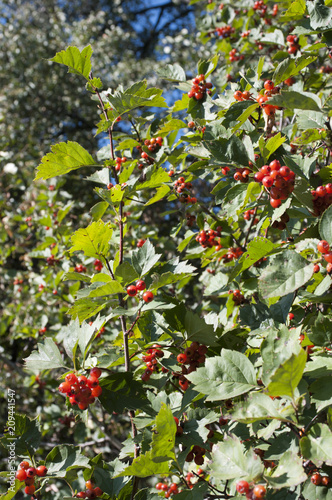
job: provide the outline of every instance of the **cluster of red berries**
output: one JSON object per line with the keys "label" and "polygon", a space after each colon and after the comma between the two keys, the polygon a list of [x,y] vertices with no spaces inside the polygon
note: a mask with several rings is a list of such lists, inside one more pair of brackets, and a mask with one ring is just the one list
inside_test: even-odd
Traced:
{"label": "cluster of red berries", "polygon": [[251,209],[246,211],[245,210],[243,217],[245,220],[249,221],[255,213],[255,209]]}
{"label": "cluster of red berries", "polygon": [[40,335],[44,335],[46,333],[47,329],[46,327],[41,327],[38,332],[39,332]]}
{"label": "cluster of red berries", "polygon": [[[159,345],[153,345],[153,347],[148,349],[146,353],[142,356],[142,360],[146,363],[146,368],[141,377],[141,379],[145,382],[147,382],[150,378],[151,374],[158,371],[158,363],[157,358],[161,358],[164,356],[164,352],[161,350]],[[164,368],[163,371],[165,371]]]}
{"label": "cluster of red berries", "polygon": [[16,285],[23,284],[23,279],[21,279],[15,278],[13,282],[13,285]]}
{"label": "cluster of red berries", "polygon": [[127,161],[127,158],[125,157],[119,158],[121,157],[118,157],[117,156],[116,161],[115,169],[118,173],[121,169],[122,162],[123,163]]}
{"label": "cluster of red berries", "polygon": [[328,476],[323,476],[318,472],[317,472],[313,474],[312,475],[310,479],[313,484],[317,486],[321,485],[324,486],[328,486],[330,481]]}
{"label": "cluster of red berries", "polygon": [[59,259],[56,259],[54,255],[52,253],[52,255],[46,258],[46,262],[49,267],[54,266],[59,263]]}
{"label": "cluster of red berries", "polygon": [[237,90],[233,95],[234,99],[238,101],[251,100],[253,100],[252,95],[249,91],[245,91],[243,92],[239,90]]}
{"label": "cluster of red berries", "polygon": [[94,483],[90,480],[89,480],[85,482],[86,489],[87,490],[78,492],[76,495],[77,498],[82,498],[93,499],[101,497],[103,494],[103,492],[100,487],[96,487]]}
{"label": "cluster of red berries", "polygon": [[215,33],[221,38],[227,38],[231,37],[231,35],[235,33],[235,28],[229,25],[227,25],[225,26],[216,28]]}
{"label": "cluster of red berries", "polygon": [[249,180],[249,176],[252,171],[248,168],[236,168],[236,170],[233,177],[235,181],[237,181],[243,183],[247,183]]}
{"label": "cluster of red berries", "polygon": [[86,266],[85,266],[81,264],[77,264],[75,267],[75,271],[79,273],[86,272],[87,270]]}
{"label": "cluster of red berries", "polygon": [[156,138],[146,139],[144,142],[145,146],[147,146],[148,150],[151,152],[153,152],[157,150],[162,146],[163,142],[163,138],[162,137],[158,137]]}
{"label": "cluster of red berries", "polygon": [[295,55],[300,48],[299,43],[299,38],[295,35],[288,35],[286,39],[288,47],[288,52],[289,54],[293,54]]}
{"label": "cluster of red berries", "polygon": [[243,250],[239,247],[230,247],[229,249],[228,247],[227,253],[220,258],[220,260],[222,259],[224,263],[230,262],[235,259],[239,258],[243,253]]}
{"label": "cluster of red berries", "polygon": [[99,272],[100,271],[102,270],[103,266],[102,262],[98,259],[95,259],[94,264],[94,269]]}
{"label": "cluster of red berries", "polygon": [[270,203],[273,208],[278,208],[281,204],[281,200],[285,200],[294,189],[295,179],[295,173],[286,166],[282,166],[278,160],[272,160],[269,165],[262,166],[260,170],[254,174],[254,178],[256,182],[261,182],[266,189],[269,189],[270,199]]}
{"label": "cluster of red berries", "polygon": [[69,402],[73,405],[78,405],[79,410],[86,410],[90,404],[94,403],[96,398],[100,396],[102,392],[102,389],[99,384],[99,378],[102,372],[99,368],[95,367],[90,370],[89,378],[83,375],[78,376],[73,372],[66,375],[65,382],[60,383],[58,390],[69,397]]}
{"label": "cluster of red berries", "polygon": [[192,227],[196,220],[196,216],[192,214],[188,214],[190,213],[186,214],[186,224],[188,227]]}
{"label": "cluster of red berries", "polygon": [[193,204],[197,202],[197,198],[195,197],[191,197],[189,193],[184,192],[185,190],[190,191],[191,188],[192,190],[192,183],[190,182],[186,182],[184,178],[185,177],[179,177],[179,179],[175,181],[173,186],[177,193],[180,194],[179,198],[178,198],[181,203],[188,203]]}
{"label": "cluster of red berries", "polygon": [[22,461],[16,474],[16,479],[21,482],[24,481],[26,486],[24,492],[29,495],[34,495],[36,488],[34,484],[36,476],[39,477],[45,477],[47,473],[47,468],[43,465],[36,468],[31,466],[28,461]]}
{"label": "cluster of red berries", "polygon": [[244,59],[244,55],[240,55],[237,50],[238,49],[233,48],[229,53],[229,58],[230,62],[234,62],[237,61],[242,60]]}
{"label": "cluster of red berries", "polygon": [[271,80],[266,80],[264,83],[264,95],[260,94],[258,95],[256,99],[260,106],[263,110],[265,114],[269,116],[274,115],[276,111],[280,107],[269,104],[268,103],[268,99],[272,96],[277,94],[280,93],[280,87],[278,86],[274,86],[274,82]]}
{"label": "cluster of red berries", "polygon": [[319,186],[316,190],[312,190],[311,193],[313,197],[314,213],[316,216],[320,215],[331,205],[332,201],[332,184],[330,182],[324,186]]}
{"label": "cluster of red berries", "polygon": [[332,274],[332,252],[330,251],[330,247],[329,243],[325,240],[321,240],[317,245],[317,249],[321,254],[322,252],[324,260],[328,263],[326,267],[326,270],[328,274]]}
{"label": "cluster of red berries", "polygon": [[209,248],[216,247],[215,250],[218,251],[222,248],[219,241],[215,238],[220,237],[222,228],[218,226],[215,231],[214,229],[202,230],[198,233],[195,239],[203,248]]}
{"label": "cluster of red berries", "polygon": [[277,220],[273,222],[272,227],[275,229],[284,230],[286,227],[286,225],[289,221],[289,216],[286,212],[280,217],[279,221]]}
{"label": "cluster of red berries", "polygon": [[[144,281],[142,280],[138,280],[135,285],[131,285],[127,287],[127,294],[132,297],[136,296],[139,291],[142,291],[146,289],[146,285]],[[148,303],[152,301],[154,297],[153,293],[151,291],[147,291],[143,293],[142,298],[144,302]]]}
{"label": "cluster of red berries", "polygon": [[243,294],[241,293],[239,289],[233,291],[231,290],[227,293],[232,294],[233,294],[233,300],[235,305],[239,305],[243,303],[245,299]]}
{"label": "cluster of red berries", "polygon": [[193,98],[197,100],[198,101],[202,100],[205,96],[206,92],[209,96],[211,94],[212,84],[211,82],[206,82],[205,79],[205,74],[201,74],[197,76],[192,80],[192,87],[188,94],[189,98]]}
{"label": "cluster of red berries", "polygon": [[[206,345],[201,345],[197,342],[192,342],[192,344],[184,350],[185,351],[177,356],[177,360],[182,366],[182,374],[177,373],[173,372],[173,376],[178,377],[180,386],[184,391],[188,388],[189,384],[187,379],[186,379],[185,375],[197,370],[196,369],[200,366],[199,365],[205,362],[206,354],[208,349]],[[184,366],[188,364],[188,367]]]}
{"label": "cluster of red berries", "polygon": [[253,487],[252,488],[248,482],[244,480],[241,480],[236,483],[236,490],[239,494],[244,495],[245,495],[248,500],[257,500],[265,498],[266,493],[266,489],[264,485],[260,485],[260,484]]}
{"label": "cluster of red berries", "polygon": [[252,30],[246,30],[248,31],[244,31],[241,35],[242,38],[245,38],[249,36],[251,31]]}
{"label": "cluster of red berries", "polygon": [[332,73],[332,67],[330,66],[321,66],[320,70],[319,71],[319,72],[324,74],[328,74]]}
{"label": "cluster of red berries", "polygon": [[138,247],[136,248],[141,248],[144,244],[146,241],[146,239],[139,239],[137,242],[136,246]]}
{"label": "cluster of red berries", "polygon": [[178,486],[178,484],[177,483],[173,483],[169,484],[165,482],[160,482],[156,484],[155,488],[160,491],[163,491],[164,493],[164,497],[166,498],[170,498],[171,496],[179,493]]}
{"label": "cluster of red berries", "polygon": [[203,465],[204,461],[204,455],[206,451],[205,449],[197,445],[194,445],[192,449],[188,454],[185,460],[185,461],[190,462],[194,461],[197,465]]}

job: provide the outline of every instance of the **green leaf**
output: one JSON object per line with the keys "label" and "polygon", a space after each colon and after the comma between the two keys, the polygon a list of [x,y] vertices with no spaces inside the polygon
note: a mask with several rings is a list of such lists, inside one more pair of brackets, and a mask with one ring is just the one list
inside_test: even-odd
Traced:
{"label": "green leaf", "polygon": [[221,356],[213,357],[207,359],[204,366],[185,376],[194,384],[195,391],[208,395],[207,401],[212,401],[229,399],[245,393],[257,387],[255,371],[253,365],[244,354],[232,350],[222,349]]}
{"label": "green leaf", "polygon": [[77,342],[81,352],[84,356],[86,349],[89,344],[94,337],[96,333],[103,325],[105,321],[103,318],[97,318],[91,325],[85,322],[85,321],[80,325],[79,319],[73,320],[67,325],[62,327],[60,332],[59,339],[63,339],[64,345],[69,356],[72,356],[73,348],[76,343]]}
{"label": "green leaf", "polygon": [[279,133],[273,136],[265,143],[264,142],[264,147],[262,153],[262,155],[264,159],[264,161],[268,160],[269,157],[286,141],[286,137],[283,137],[280,132]]}
{"label": "green leaf", "polygon": [[311,333],[308,334],[309,338],[315,345],[323,347],[330,347],[332,343],[332,323],[330,318],[325,316],[319,311],[317,318],[311,328]]}
{"label": "green leaf", "polygon": [[311,395],[311,402],[315,404],[317,412],[319,412],[325,408],[331,407],[332,403],[332,390],[331,379],[330,375],[325,377],[321,377],[309,386],[308,390]]}
{"label": "green leaf", "polygon": [[268,483],[272,488],[277,489],[292,487],[299,485],[307,479],[307,476],[303,470],[302,459],[298,454],[291,450],[287,450],[281,457],[278,464],[277,468],[273,470],[272,476],[266,476]]}
{"label": "green leaf", "polygon": [[207,324],[203,318],[201,318],[196,314],[187,309],[184,320],[184,324],[186,335],[187,340],[194,341],[207,345],[216,345],[216,335],[212,326]]}
{"label": "green leaf", "polygon": [[136,185],[136,190],[138,191],[143,189],[152,188],[156,188],[160,186],[164,186],[164,184],[169,182],[170,178],[167,172],[164,168],[161,167],[156,170],[147,171],[146,176],[147,180],[143,182]]}
{"label": "green leaf", "polygon": [[148,410],[148,406],[146,396],[142,390],[142,386],[138,382],[133,379],[133,373],[113,373],[102,379],[100,382],[103,391],[99,398],[100,401],[104,408],[110,413],[114,411],[118,413],[123,413],[126,409],[133,410],[139,409]]}
{"label": "green leaf", "polygon": [[79,449],[72,445],[61,445],[55,447],[47,456],[45,461],[48,472],[52,477],[63,478],[66,476],[67,472],[73,469],[80,468],[84,469],[87,468],[92,468],[89,464],[89,458],[82,455]]}
{"label": "green leaf", "polygon": [[162,255],[160,254],[156,254],[155,250],[151,242],[147,240],[142,247],[132,252],[132,264],[139,277],[142,277],[149,272],[149,271],[160,259]]}
{"label": "green leaf", "polygon": [[198,74],[203,74],[207,77],[208,76],[216,69],[218,62],[219,58],[219,54],[214,55],[214,56],[207,60],[200,60],[198,63]]}
{"label": "green leaf", "polygon": [[166,80],[171,81],[186,81],[186,75],[184,69],[178,64],[166,64],[168,65],[162,67],[156,71],[159,77]]}
{"label": "green leaf", "polygon": [[7,492],[0,495],[0,499],[3,500],[10,500],[15,497],[17,492],[24,487],[24,483],[15,479],[14,484],[9,487],[12,489],[8,489],[8,491]]}
{"label": "green leaf", "polygon": [[239,405],[236,405],[230,416],[232,420],[247,424],[262,420],[277,419],[275,420],[286,421],[289,414],[294,412],[292,408],[278,408],[278,403],[274,401],[267,395],[257,392],[253,392],[248,395],[246,400]]}
{"label": "green leaf", "polygon": [[270,382],[267,388],[269,396],[288,396],[294,399],[294,392],[300,381],[304,370],[307,359],[307,353],[302,348],[298,354],[292,354],[275,372],[270,378]]}
{"label": "green leaf", "polygon": [[70,253],[77,251],[82,251],[88,257],[101,258],[99,257],[108,255],[112,235],[113,231],[110,223],[105,223],[101,220],[92,222],[88,227],[78,229],[71,237],[71,241],[73,245],[70,249]]}
{"label": "green leaf", "polygon": [[241,140],[236,135],[232,135],[229,139],[221,138],[215,141],[203,141],[203,145],[204,145],[216,160],[224,162],[233,162],[241,165],[248,166],[249,158],[245,147]]}
{"label": "green leaf", "polygon": [[62,281],[69,281],[71,280],[76,281],[80,281],[90,283],[91,280],[90,277],[81,273],[75,272],[66,272],[62,277]]}
{"label": "green leaf", "polygon": [[[38,417],[32,420],[25,415],[15,413],[14,417],[15,421],[14,425],[7,424],[8,432],[4,434],[0,441],[1,445],[5,448],[9,450],[15,446],[15,454],[23,456],[29,454],[33,456],[40,445],[41,435],[39,418]],[[11,446],[11,448],[7,447]]]}
{"label": "green leaf", "polygon": [[104,214],[107,209],[109,205],[107,202],[103,201],[99,202],[90,209],[90,212],[93,219],[95,221],[99,220]]}
{"label": "green leaf", "polygon": [[263,475],[264,468],[263,464],[254,452],[253,449],[249,449],[246,453],[244,446],[237,436],[226,436],[223,441],[213,446],[211,457],[212,455],[211,468],[212,476],[223,481],[231,479],[243,479],[249,481],[254,481]]}
{"label": "green leaf", "polygon": [[175,442],[176,426],[171,409],[164,404],[163,403],[155,421],[155,428],[152,435],[151,451],[141,455],[133,460],[132,464],[128,467],[120,474],[117,477],[132,475],[138,477],[147,477],[151,475],[160,474],[168,475],[172,473],[169,466],[169,461],[175,459],[174,448]]}
{"label": "green leaf", "polygon": [[247,107],[245,111],[240,114],[237,119],[238,123],[238,124],[233,127],[232,132],[233,133],[235,133],[246,121],[251,115],[259,106],[259,104],[258,103],[254,103]]}
{"label": "green leaf", "polygon": [[319,97],[315,94],[307,92],[298,92],[289,90],[287,91],[281,91],[280,94],[273,96],[269,99],[269,104],[283,107],[289,109],[301,109],[306,110],[321,111],[322,106]]}
{"label": "green leaf", "polygon": [[316,424],[310,429],[310,433],[302,438],[300,441],[300,447],[302,456],[305,458],[312,461],[318,468],[324,463],[329,466],[332,466],[332,433],[327,424]]}
{"label": "green leaf", "polygon": [[97,282],[93,283],[88,287],[82,289],[77,292],[77,297],[79,298],[88,297],[93,298],[106,296],[114,294],[124,293],[124,289],[119,282],[115,280],[111,280],[110,282],[104,283]]}
{"label": "green leaf", "polygon": [[25,365],[26,369],[34,371],[40,371],[59,367],[66,368],[66,366],[63,361],[61,354],[58,348],[54,342],[51,338],[45,338],[44,343],[42,344],[38,343],[37,346],[38,351],[33,351],[25,360]]}
{"label": "green leaf", "polygon": [[145,80],[140,82],[135,83],[124,91],[120,87],[113,95],[108,92],[107,98],[118,116],[143,106],[150,107],[167,107],[165,100],[161,95],[163,90],[156,88],[147,89],[147,81]]}
{"label": "green leaf", "polygon": [[41,179],[47,179],[68,173],[69,172],[84,166],[96,166],[96,163],[88,152],[76,142],[69,141],[66,143],[58,143],[51,147],[51,152],[43,157],[40,164],[37,168],[37,174],[34,180]]}
{"label": "green leaf", "polygon": [[291,3],[290,7],[287,10],[282,16],[281,18],[282,22],[292,21],[297,20],[303,19],[303,17],[306,12],[306,4],[305,0],[295,0],[295,1]]}
{"label": "green leaf", "polygon": [[263,272],[259,280],[259,290],[264,299],[283,296],[295,291],[309,281],[313,274],[313,263],[308,264],[307,260],[293,250],[285,250],[285,251],[275,256],[272,262]]}
{"label": "green leaf", "polygon": [[127,261],[125,261],[116,268],[114,275],[116,280],[118,281],[124,286],[132,282],[137,279],[139,275],[131,264]]}
{"label": "green leaf", "polygon": [[247,246],[247,250],[241,257],[231,273],[229,278],[229,282],[233,281],[236,276],[237,276],[246,269],[247,269],[260,259],[267,256],[280,246],[272,243],[269,239],[261,237],[257,237],[251,240]]}
{"label": "green leaf", "polygon": [[172,189],[167,185],[163,185],[159,187],[158,186],[156,194],[150,198],[150,200],[144,205],[147,206],[153,204],[159,201],[165,197],[169,192]]}
{"label": "green leaf", "polygon": [[[273,75],[272,79],[277,86],[282,82],[289,78],[298,74],[307,66],[317,59],[317,56],[313,56],[304,54],[294,59],[292,58],[287,58],[282,61],[277,67]],[[293,2],[298,3],[299,2]]]}
{"label": "green leaf", "polygon": [[327,241],[332,247],[332,206],[329,206],[325,211],[321,217],[319,224],[319,231],[321,238]]}
{"label": "green leaf", "polygon": [[310,19],[310,24],[313,29],[316,30],[319,28],[324,28],[331,22],[332,18],[332,11],[330,7],[324,5],[324,0],[315,0],[312,2],[307,2],[307,8],[309,13]]}
{"label": "green leaf", "polygon": [[261,345],[261,354],[263,362],[262,369],[262,378],[264,385],[268,385],[271,379],[271,377],[282,364],[293,354],[298,354],[301,350],[298,339],[300,333],[297,328],[289,330],[285,325],[281,325],[278,331],[276,328],[270,328],[267,330],[267,334]]}
{"label": "green leaf", "polygon": [[81,75],[88,80],[91,70],[91,63],[92,49],[90,45],[87,45],[81,52],[77,47],[73,46],[69,46],[67,49],[57,53],[50,61],[65,65],[69,67],[69,72]]}

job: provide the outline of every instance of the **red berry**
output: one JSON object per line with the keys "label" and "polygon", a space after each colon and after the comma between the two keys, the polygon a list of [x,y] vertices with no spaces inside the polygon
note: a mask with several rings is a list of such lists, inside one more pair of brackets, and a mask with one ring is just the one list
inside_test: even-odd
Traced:
{"label": "red berry", "polygon": [[79,491],[76,495],[77,498],[86,498],[86,493],[82,491],[80,493]]}
{"label": "red berry", "polygon": [[236,491],[241,494],[246,494],[249,492],[250,488],[250,487],[248,482],[244,480],[241,480],[236,483]]}
{"label": "red berry", "polygon": [[30,467],[27,469],[26,470],[27,477],[34,477],[36,474],[36,469],[34,467]]}
{"label": "red berry", "polygon": [[144,281],[142,280],[138,280],[136,284],[136,289],[140,291],[144,290],[146,287],[146,285]]}
{"label": "red berry", "polygon": [[270,200],[270,204],[272,207],[273,208],[278,208],[281,204],[281,200],[279,199],[275,199],[271,198]]}
{"label": "red berry", "polygon": [[24,482],[27,477],[27,474],[25,470],[23,469],[19,469],[16,474],[15,478],[22,482],[23,480]]}
{"label": "red berry", "polygon": [[144,292],[144,293],[142,297],[145,302],[148,303],[152,301],[154,297],[153,293],[151,291],[148,291]]}
{"label": "red berry", "polygon": [[59,392],[64,393],[62,394],[67,394],[69,393],[71,388],[71,384],[70,383],[66,381],[66,382],[61,383],[58,388]]}
{"label": "red berry", "polygon": [[158,490],[162,490],[162,485],[164,484],[160,482],[156,484],[155,488]]}
{"label": "red berry", "polygon": [[36,472],[37,476],[42,477],[46,476],[47,472],[47,468],[43,465],[40,466],[36,468]]}
{"label": "red berry", "polygon": [[261,499],[263,499],[264,498],[266,494],[266,490],[265,486],[261,485],[257,485],[253,488],[253,492],[254,498]]}
{"label": "red berry", "polygon": [[86,377],[83,375],[82,375],[78,377],[78,382],[79,386],[83,387],[84,386],[87,384],[87,377]]}
{"label": "red berry", "polygon": [[95,367],[90,370],[90,376],[92,376],[98,378],[101,376],[102,372],[100,368]]}
{"label": "red berry", "polygon": [[87,386],[91,389],[95,387],[99,386],[99,382],[98,378],[90,375],[90,376],[87,380]]}
{"label": "red berry", "polygon": [[324,254],[325,253],[329,252],[330,248],[330,247],[329,243],[325,240],[321,240],[317,245],[317,249],[319,252]]}
{"label": "red berry", "polygon": [[294,313],[289,313],[288,316],[290,321],[292,321],[293,320],[295,316]]}
{"label": "red berry", "polygon": [[87,489],[85,493],[86,493],[86,498],[91,499],[92,499],[96,498],[97,494],[96,496],[94,489]]}
{"label": "red berry", "polygon": [[176,483],[172,483],[170,486],[168,491],[175,494],[178,492],[178,485]]}
{"label": "red berry", "polygon": [[177,361],[180,363],[185,363],[187,360],[187,355],[184,353],[180,353],[177,357]]}
{"label": "red berry", "polygon": [[34,485],[28,485],[30,486],[26,486],[24,490],[26,494],[31,495],[33,495],[35,493],[35,489],[36,489]]}
{"label": "red berry", "polygon": [[131,285],[127,287],[127,294],[132,297],[136,296],[137,292],[137,289],[135,285]]}
{"label": "red berry", "polygon": [[65,380],[71,384],[71,385],[76,383],[77,381],[77,375],[76,377],[75,373],[70,373],[66,375]]}
{"label": "red berry", "polygon": [[327,476],[322,476],[321,483],[324,486],[328,486],[329,484],[329,477]]}
{"label": "red berry", "polygon": [[164,483],[162,483],[161,491],[162,490],[163,491],[167,491],[168,489],[168,485]]}
{"label": "red berry", "polygon": [[103,493],[103,492],[100,487],[95,487],[94,490],[95,495],[96,493],[96,497],[100,497]]}
{"label": "red berry", "polygon": [[332,263],[332,252],[330,251],[326,253],[323,256],[326,262],[331,263]]}
{"label": "red berry", "polygon": [[22,461],[20,464],[20,468],[23,469],[28,469],[30,466],[29,462],[25,461]]}
{"label": "red berry", "polygon": [[272,90],[274,88],[274,84],[273,81],[269,80],[266,80],[264,83],[264,88],[267,90]]}
{"label": "red berry", "polygon": [[99,397],[102,393],[102,388],[99,386],[94,387],[91,391],[91,395],[94,397]]}
{"label": "red berry", "polygon": [[95,485],[94,484],[91,480],[87,480],[85,484],[86,489],[93,489]]}
{"label": "red berry", "polygon": [[311,477],[311,482],[315,485],[320,485],[322,480],[322,476],[318,473],[314,473]]}
{"label": "red berry", "polygon": [[319,264],[315,264],[313,268],[313,273],[318,273],[320,271],[320,267]]}

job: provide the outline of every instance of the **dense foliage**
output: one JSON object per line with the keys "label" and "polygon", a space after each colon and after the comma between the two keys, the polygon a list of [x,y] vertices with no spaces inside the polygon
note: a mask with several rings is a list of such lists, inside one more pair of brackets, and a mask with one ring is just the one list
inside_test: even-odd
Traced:
{"label": "dense foliage", "polygon": [[[9,102],[5,120],[11,125],[4,150],[3,186],[7,189],[2,203],[2,291],[4,308],[1,325],[4,390],[1,411],[7,427],[0,441],[5,465],[1,498],[89,498],[151,500],[176,496],[177,500],[245,498],[249,499],[332,500],[331,319],[332,234],[331,129],[332,14],[330,0],[268,2],[263,0],[220,3],[192,0],[191,5],[169,2],[181,18],[183,8],[196,8],[197,50],[189,50],[183,31],[176,51],[155,63],[156,75],[146,80],[135,62],[135,83],[121,77],[121,62],[112,74],[102,62],[112,56],[98,38],[98,51],[94,59],[94,43],[75,31],[41,63],[41,52],[29,53],[31,71],[25,74],[25,90],[37,88],[38,101],[19,94],[17,109],[27,106],[33,128],[16,114],[11,122]],[[67,20],[72,27],[88,21],[73,14],[68,3],[66,17],[50,24],[64,35]],[[128,21],[119,40],[118,54],[133,56]],[[47,70],[47,82],[53,82],[41,113],[42,94],[34,82],[43,79],[42,63]],[[91,27],[104,10],[101,3],[90,14]],[[12,467],[7,455],[14,441],[16,457]],[[56,82],[66,87],[65,99],[55,90]],[[20,52],[11,51],[7,54],[23,64]],[[31,165],[36,166],[34,183],[29,181]],[[23,131],[29,131],[26,149]],[[33,22],[25,27],[33,35]],[[177,47],[176,35],[169,46]]]}

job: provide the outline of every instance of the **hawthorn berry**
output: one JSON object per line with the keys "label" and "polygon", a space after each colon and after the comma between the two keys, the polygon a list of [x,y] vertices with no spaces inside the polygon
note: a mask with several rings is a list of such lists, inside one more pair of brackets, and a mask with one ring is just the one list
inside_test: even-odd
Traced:
{"label": "hawthorn berry", "polygon": [[314,473],[311,477],[310,479],[313,484],[317,486],[321,484],[322,480],[322,476],[318,473]]}
{"label": "hawthorn berry", "polygon": [[318,273],[320,271],[320,267],[319,264],[315,264],[313,268],[313,273]]}
{"label": "hawthorn berry", "polygon": [[35,489],[36,489],[34,485],[32,484],[33,485],[26,486],[24,490],[26,494],[31,495],[33,495],[35,493]]}
{"label": "hawthorn berry", "polygon": [[132,297],[136,296],[137,294],[137,289],[135,285],[131,285],[127,287],[127,294]]}
{"label": "hawthorn berry", "polygon": [[26,470],[27,477],[34,477],[36,474],[36,469],[34,467],[30,467],[27,469]]}
{"label": "hawthorn berry", "polygon": [[82,491],[80,493],[79,491],[76,495],[77,498],[86,498],[86,493]]}
{"label": "hawthorn berry", "polygon": [[90,376],[92,376],[98,378],[101,376],[102,372],[100,368],[94,367],[90,370]]}
{"label": "hawthorn berry", "polygon": [[257,485],[253,488],[253,492],[254,498],[258,499],[262,499],[265,497],[266,493],[266,489],[264,485]]}
{"label": "hawthorn berry", "polygon": [[324,486],[328,486],[330,481],[329,482],[329,477],[327,476],[322,476],[321,480],[321,484]]}
{"label": "hawthorn berry", "polygon": [[16,473],[16,479],[17,479],[22,482],[23,481],[27,478],[27,474],[25,470],[26,469],[19,469]]}
{"label": "hawthorn berry", "polygon": [[94,387],[91,391],[91,395],[94,397],[98,397],[100,396],[102,392],[102,388],[99,386]]}
{"label": "hawthorn berry", "polygon": [[144,301],[144,302],[148,303],[152,301],[154,297],[153,293],[151,291],[148,291],[144,292],[142,297]]}
{"label": "hawthorn berry", "polygon": [[236,483],[236,491],[241,494],[243,495],[248,493],[250,489],[249,483],[248,482],[244,480],[241,480]]}
{"label": "hawthorn berry", "polygon": [[135,285],[137,290],[141,291],[145,289],[146,287],[146,285],[144,281],[142,280],[138,280]]}
{"label": "hawthorn berry", "polygon": [[103,492],[100,487],[96,487],[95,486],[94,491],[97,497],[100,497],[103,493]]}
{"label": "hawthorn berry", "polygon": [[47,472],[47,470],[46,466],[42,465],[36,468],[36,475],[40,477],[42,477],[46,476]]}
{"label": "hawthorn berry", "polygon": [[329,243],[325,240],[321,240],[317,245],[317,250],[321,253],[325,254],[325,253],[329,252],[330,248],[330,247]]}

